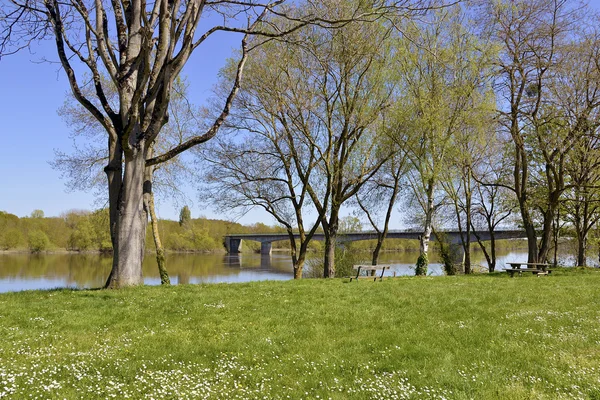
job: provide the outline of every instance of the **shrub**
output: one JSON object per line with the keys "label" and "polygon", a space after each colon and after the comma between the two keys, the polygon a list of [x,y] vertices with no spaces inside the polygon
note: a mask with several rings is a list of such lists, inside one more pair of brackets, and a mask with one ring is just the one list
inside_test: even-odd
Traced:
{"label": "shrub", "polygon": [[[361,263],[360,254],[347,248],[337,247],[335,249],[335,277],[341,277],[355,275],[355,271],[353,269],[353,265]],[[303,272],[303,278],[323,278],[324,268],[324,262],[323,255],[320,253],[320,257],[307,260]]]}
{"label": "shrub", "polygon": [[50,243],[49,239],[43,231],[39,230],[34,230],[29,233],[28,238],[29,248],[32,252],[37,253],[45,250],[49,247]]}
{"label": "shrub", "polygon": [[451,246],[446,242],[441,242],[439,247],[439,251],[443,264],[443,268],[446,275],[456,275],[458,271],[457,270],[456,266],[453,261],[453,255],[451,250]]}
{"label": "shrub", "polygon": [[426,253],[422,253],[418,258],[416,264],[415,275],[420,276],[422,276],[427,275],[428,263],[428,258]]}

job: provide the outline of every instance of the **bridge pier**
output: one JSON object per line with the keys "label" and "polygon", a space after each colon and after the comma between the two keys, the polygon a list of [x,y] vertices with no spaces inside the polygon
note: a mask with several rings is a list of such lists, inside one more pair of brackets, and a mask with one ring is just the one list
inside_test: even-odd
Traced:
{"label": "bridge pier", "polygon": [[239,254],[242,248],[242,239],[233,238],[226,236],[225,239],[225,245],[228,253],[231,254]]}
{"label": "bridge pier", "polygon": [[260,268],[266,270],[268,270],[272,268],[272,261],[270,255],[266,254],[261,254],[260,261]]}
{"label": "bridge pier", "polygon": [[272,242],[261,242],[261,247],[260,254],[263,255],[271,255],[272,249]]}

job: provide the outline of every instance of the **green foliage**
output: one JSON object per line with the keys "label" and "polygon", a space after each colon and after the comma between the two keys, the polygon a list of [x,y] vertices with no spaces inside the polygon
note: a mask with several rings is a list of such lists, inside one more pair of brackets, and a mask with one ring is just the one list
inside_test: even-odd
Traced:
{"label": "green foliage", "polygon": [[362,232],[362,224],[359,218],[355,216],[350,215],[340,219],[339,223],[338,234],[342,234],[350,232]]}
{"label": "green foliage", "polygon": [[89,219],[93,232],[93,248],[103,252],[108,252],[112,251],[112,243],[110,235],[110,226],[109,209],[105,208],[94,211],[89,217]]}
{"label": "green foliage", "polygon": [[186,205],[181,209],[179,217],[179,225],[181,226],[185,225],[189,223],[191,219],[191,212],[188,206]]}
{"label": "green foliage", "polygon": [[[93,251],[108,252],[112,251],[112,243],[110,235],[110,222],[109,211],[106,207],[92,212],[80,210],[72,210],[62,214],[60,218],[42,218],[43,211],[34,213],[39,216],[35,218],[19,218],[15,215],[0,211],[0,250],[19,249],[30,248],[28,240],[31,232],[36,232],[33,236],[40,236],[39,232],[44,233],[49,242],[43,249],[62,249],[80,251]],[[197,252],[225,252],[223,241],[224,236],[229,233],[254,233],[285,232],[284,228],[277,226],[269,226],[262,223],[258,223],[248,226],[226,221],[203,218],[186,220],[184,215],[184,222],[181,226],[178,221],[160,220],[159,227],[165,250],[170,251]],[[243,251],[259,252],[260,248],[260,242],[244,241]],[[150,226],[148,226],[146,241],[148,251],[154,251],[154,243]],[[286,240],[274,243],[275,248],[287,248],[289,245]]]}
{"label": "green foliage", "polygon": [[20,231],[15,228],[7,230],[0,236],[0,249],[4,250],[8,250],[17,248],[23,241],[23,237]]}
{"label": "green foliage", "polygon": [[49,238],[43,231],[39,230],[34,230],[28,233],[28,240],[29,248],[32,252],[36,253],[47,250],[49,248],[50,242]]}
{"label": "green foliage", "polygon": [[421,253],[416,262],[415,275],[419,276],[423,276],[427,275],[428,263],[428,257],[426,253]]}
{"label": "green foliage", "polygon": [[446,235],[442,232],[436,232],[436,236],[438,240],[438,244],[437,249],[439,253],[440,257],[442,261],[442,266],[444,271],[446,275],[456,275],[458,271],[454,263],[454,255],[450,244]]}
{"label": "green foliage", "polygon": [[44,218],[44,212],[41,210],[37,209],[31,212],[31,218]]}
{"label": "green foliage", "polygon": [[439,251],[441,259],[442,259],[443,269],[446,275],[456,275],[458,271],[454,263],[450,246],[447,242],[441,242],[439,247]]}
{"label": "green foliage", "polygon": [[94,242],[94,231],[88,217],[78,223],[76,227],[71,234],[69,241],[69,248],[73,250],[88,250],[93,246]]}
{"label": "green foliage", "polygon": [[352,266],[358,264],[362,261],[360,254],[350,248],[336,247],[335,252],[335,273],[337,277],[351,276],[354,271]]}

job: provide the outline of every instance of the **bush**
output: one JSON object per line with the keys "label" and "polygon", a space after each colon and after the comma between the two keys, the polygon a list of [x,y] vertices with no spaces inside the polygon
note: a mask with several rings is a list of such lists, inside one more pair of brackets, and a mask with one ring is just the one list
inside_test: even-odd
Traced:
{"label": "bush", "polygon": [[43,231],[39,230],[34,230],[29,233],[28,238],[29,248],[32,252],[37,253],[45,250],[49,247],[50,243],[49,239]]}
{"label": "bush", "polygon": [[[346,248],[336,247],[335,250],[335,277],[351,276],[357,274],[353,269],[353,265],[364,263],[363,260],[359,258],[360,254],[355,251]],[[306,261],[306,264],[303,271],[303,278],[323,278],[324,274],[324,261],[323,256],[321,253],[319,258],[312,258]]]}
{"label": "bush", "polygon": [[420,276],[422,276],[427,275],[428,263],[428,258],[426,253],[422,253],[418,258],[416,264],[415,275]]}
{"label": "bush", "polygon": [[192,248],[192,244],[188,241],[184,235],[177,233],[172,233],[167,237],[166,244],[166,248],[170,250],[177,251],[187,251]]}
{"label": "bush", "polygon": [[456,275],[458,271],[453,259],[454,254],[452,254],[451,246],[446,242],[441,242],[439,248],[439,253],[443,263],[443,268],[446,275]]}

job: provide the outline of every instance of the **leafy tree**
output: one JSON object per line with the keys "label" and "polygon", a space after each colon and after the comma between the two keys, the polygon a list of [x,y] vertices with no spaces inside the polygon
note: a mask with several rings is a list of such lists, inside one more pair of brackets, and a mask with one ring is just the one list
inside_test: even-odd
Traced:
{"label": "leafy tree", "polygon": [[[272,41],[257,50],[246,71],[246,82],[234,104],[235,108],[227,124],[232,131],[244,134],[243,138],[223,138],[201,154],[210,165],[205,178],[211,185],[204,193],[218,200],[219,209],[261,207],[271,214],[288,232],[296,279],[301,277],[305,256],[311,238],[320,223],[326,235],[324,268],[326,277],[335,276],[335,244],[339,228],[341,208],[380,167],[391,151],[378,143],[384,113],[392,99],[393,85],[389,85],[387,62],[391,60],[390,31],[384,24],[358,21],[335,29],[312,26],[281,41]],[[348,2],[343,5],[323,3],[326,13],[336,19],[355,7],[365,13],[369,10],[362,2]],[[314,223],[306,223],[306,215],[314,215]],[[399,18],[410,15],[405,12]]]}
{"label": "leafy tree", "polygon": [[186,204],[181,210],[179,216],[179,225],[181,226],[188,225],[191,219],[191,212],[188,206]]}
{"label": "leafy tree", "polygon": [[[483,72],[488,64],[490,47],[478,40],[477,36],[467,30],[466,14],[459,8],[438,10],[425,21],[409,21],[404,29],[405,35],[401,41],[397,55],[398,77],[402,91],[398,99],[397,120],[398,131],[392,136],[401,148],[406,148],[411,166],[406,182],[413,192],[409,201],[422,211],[419,223],[423,230],[420,239],[419,267],[415,270],[417,274],[426,273],[427,257],[421,257],[428,252],[430,236],[433,230],[436,211],[444,204],[445,196],[441,189],[444,173],[455,157],[457,136],[462,132],[472,130],[473,123],[481,113],[481,108],[485,106],[486,76]],[[415,139],[406,140],[407,135]]]}
{"label": "leafy tree", "polygon": [[50,241],[47,235],[42,231],[37,229],[29,232],[28,237],[29,248],[32,252],[37,253],[49,249]]}
{"label": "leafy tree", "polygon": [[[577,86],[569,75],[578,69],[565,66],[578,55],[568,52],[570,40],[578,41],[578,32],[584,31],[585,21],[582,17],[589,9],[575,7],[572,2],[547,0],[517,1],[490,2],[484,12],[487,23],[486,34],[497,42],[500,50],[497,62],[497,71],[498,114],[502,129],[512,148],[512,184],[504,186],[513,192],[518,202],[523,226],[528,238],[528,262],[545,261],[551,244],[552,224],[566,186],[565,163],[582,128],[583,117],[597,106],[598,93],[588,92],[592,96],[582,103],[571,113],[561,106]],[[536,217],[540,220],[542,227],[539,233],[536,227]],[[541,235],[541,241],[538,246],[538,239]],[[581,58],[574,64],[580,64]]]}
{"label": "leafy tree", "polygon": [[30,217],[33,218],[37,218],[39,219],[44,218],[44,212],[41,210],[37,209],[33,211],[32,212]]}

